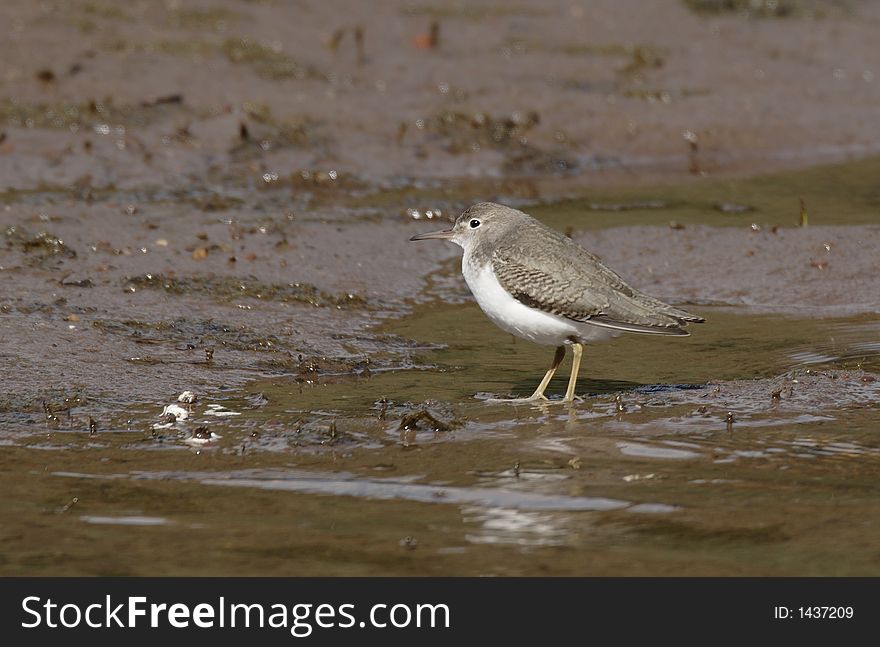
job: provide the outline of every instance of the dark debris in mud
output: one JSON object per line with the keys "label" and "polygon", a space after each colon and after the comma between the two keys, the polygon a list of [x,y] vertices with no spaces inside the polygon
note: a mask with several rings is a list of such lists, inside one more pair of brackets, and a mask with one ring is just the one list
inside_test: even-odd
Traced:
{"label": "dark debris in mud", "polygon": [[421,409],[419,410],[406,414],[401,418],[398,429],[400,431],[425,428],[434,432],[444,432],[448,431],[453,427],[448,423],[443,421],[434,416],[428,409]]}
{"label": "dark debris in mud", "polygon": [[[416,126],[431,137],[442,142],[446,151],[453,154],[475,153],[485,149],[505,153],[505,159],[501,167],[505,173],[526,175],[541,174],[552,175],[574,171],[579,165],[576,159],[561,149],[545,150],[529,142],[529,132],[541,122],[537,111],[515,112],[508,116],[494,116],[484,112],[468,113],[452,110],[445,110],[424,120],[418,120]],[[405,130],[400,131],[400,140],[405,134]]]}
{"label": "dark debris in mud", "polygon": [[447,434],[463,426],[466,422],[449,403],[433,402],[396,404],[383,399],[377,405],[377,411],[351,414],[303,409],[277,411],[278,399],[260,392],[247,394],[224,402],[226,406],[214,402],[203,408],[201,397],[198,404],[187,406],[185,411],[176,404],[166,406],[156,422],[155,417],[147,440],[174,445],[189,444],[201,439],[195,432],[201,429],[203,437],[208,438],[207,431],[213,432],[209,439],[226,439],[212,446],[221,450],[242,453],[263,452],[289,452],[310,454],[328,449],[374,448],[400,446],[409,449],[421,443],[449,440]]}
{"label": "dark debris in mud", "polygon": [[[442,405],[438,403],[429,402],[424,404],[407,404],[398,408],[397,414],[400,418],[396,428],[401,446],[405,448],[415,447],[421,440],[420,434],[430,434],[430,438],[435,438],[439,435],[443,435],[464,424],[464,422],[451,407]],[[386,401],[380,409],[379,420],[387,419],[388,411],[388,405]]]}
{"label": "dark debris in mud", "polygon": [[363,445],[369,442],[368,435],[368,430],[361,429],[357,424],[347,419],[325,418],[316,418],[302,421],[294,427],[293,433],[289,438],[290,445],[294,447],[307,448],[311,446],[339,447]]}
{"label": "dark debris in mud", "polygon": [[842,15],[852,10],[851,2],[847,0],[682,0],[686,6],[697,13],[709,15],[737,14],[753,18],[777,18],[798,17],[823,18]]}
{"label": "dark debris in mud", "polygon": [[321,356],[308,356],[301,353],[294,354],[289,353],[263,359],[256,364],[261,368],[274,373],[281,373],[294,376],[297,382],[313,383],[321,379],[344,376],[370,377],[370,360]]}
{"label": "dark debris in mud", "polygon": [[625,401],[624,411],[637,410],[646,407],[659,408],[685,406],[695,407],[690,414],[696,417],[718,419],[721,427],[733,432],[739,422],[771,412],[775,415],[866,408],[877,403],[880,392],[875,375],[858,369],[824,370],[797,368],[772,379],[723,381],[697,385],[664,385],[657,387],[639,387],[612,400],[605,396],[597,400],[599,409],[621,412],[619,405]]}
{"label": "dark debris in mud", "polygon": [[73,413],[76,409],[88,405],[90,400],[83,393],[67,391],[62,388],[53,388],[43,393],[41,397],[33,397],[29,398],[11,394],[0,396],[0,414],[16,414],[30,418],[30,414],[41,414],[45,421],[57,425],[71,421]]}
{"label": "dark debris in mud", "polygon": [[416,430],[438,432],[447,432],[465,425],[466,420],[451,403],[430,400],[420,403],[406,402],[400,403],[384,398],[374,403],[373,408],[376,412],[377,418],[381,420],[398,420],[397,431]]}
{"label": "dark debris in mud", "polygon": [[215,344],[230,350],[249,351],[277,351],[286,347],[287,341],[276,336],[262,334],[242,326],[235,326],[211,320],[192,320],[180,318],[175,320],[152,322],[128,319],[119,321],[98,319],[91,322],[94,328],[103,332],[129,337],[140,343],[149,344],[171,343],[178,344],[179,350],[191,350],[205,346],[213,348]]}
{"label": "dark debris in mud", "polygon": [[367,306],[366,300],[358,295],[351,293],[329,293],[309,284],[301,283],[278,284],[262,282],[252,277],[211,276],[171,277],[159,274],[145,274],[146,275],[125,278],[126,290],[133,292],[139,289],[158,289],[174,295],[206,295],[223,302],[229,302],[241,298],[248,298],[285,303],[301,303],[317,307],[362,308]]}

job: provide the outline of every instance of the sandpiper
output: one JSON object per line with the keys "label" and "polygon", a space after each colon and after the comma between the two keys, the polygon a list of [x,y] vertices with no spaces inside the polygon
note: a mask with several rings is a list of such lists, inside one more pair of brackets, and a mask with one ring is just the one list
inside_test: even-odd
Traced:
{"label": "sandpiper", "polygon": [[480,307],[493,323],[509,333],[539,344],[556,346],[553,362],[533,394],[513,401],[546,400],[544,392],[565,354],[565,345],[572,345],[573,363],[564,402],[573,401],[584,344],[605,340],[625,332],[661,335],[688,336],[685,325],[705,320],[633,289],[616,273],[601,263],[597,257],[567,237],[547,227],[521,211],[494,203],[477,203],[462,212],[450,229],[416,235],[409,240],[443,239],[463,247],[462,271],[466,282]]}

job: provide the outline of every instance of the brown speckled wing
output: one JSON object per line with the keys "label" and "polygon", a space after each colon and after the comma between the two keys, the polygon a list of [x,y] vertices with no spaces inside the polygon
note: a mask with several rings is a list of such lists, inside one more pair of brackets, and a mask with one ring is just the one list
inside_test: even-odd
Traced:
{"label": "brown speckled wing", "polygon": [[631,332],[676,335],[689,334],[681,327],[688,321],[699,321],[699,318],[632,289],[615,273],[604,265],[594,256],[573,242],[567,241],[559,248],[559,253],[542,254],[539,267],[534,255],[528,253],[520,246],[497,248],[492,256],[492,268],[501,285],[516,299],[527,306],[580,322]]}
{"label": "brown speckled wing", "polygon": [[516,299],[526,305],[549,313],[577,320],[584,320],[604,313],[608,306],[607,300],[589,298],[598,295],[586,293],[565,275],[553,274],[525,263],[519,259],[515,260],[509,250],[498,249],[493,256],[492,266],[496,276],[503,287]]}

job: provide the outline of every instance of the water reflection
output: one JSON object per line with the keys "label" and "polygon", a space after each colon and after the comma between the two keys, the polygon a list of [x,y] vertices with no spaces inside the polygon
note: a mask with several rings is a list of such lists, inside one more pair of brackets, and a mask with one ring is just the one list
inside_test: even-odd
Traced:
{"label": "water reflection", "polygon": [[528,512],[512,508],[475,506],[463,507],[461,511],[463,523],[478,527],[473,531],[466,532],[465,538],[468,542],[476,544],[514,544],[522,546],[544,546],[564,544],[568,533],[559,519],[548,513]]}
{"label": "water reflection", "polygon": [[116,517],[88,515],[81,515],[80,520],[86,523],[100,525],[150,526],[160,526],[167,525],[171,522],[167,519],[160,517],[136,516],[122,516]]}
{"label": "water reflection", "polygon": [[377,500],[402,499],[426,503],[477,504],[497,506],[525,510],[595,511],[625,509],[632,505],[629,501],[612,498],[540,494],[495,488],[457,487],[408,482],[419,478],[413,475],[407,479],[364,479],[348,473],[325,473],[308,470],[239,470],[219,473],[203,472],[136,472],[131,475],[135,479],[196,481],[204,485],[250,488],[355,497]]}

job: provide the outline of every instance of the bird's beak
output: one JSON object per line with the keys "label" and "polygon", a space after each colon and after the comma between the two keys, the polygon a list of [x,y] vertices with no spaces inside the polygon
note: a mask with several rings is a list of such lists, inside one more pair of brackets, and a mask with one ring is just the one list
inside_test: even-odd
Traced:
{"label": "bird's beak", "polygon": [[416,241],[432,239],[451,240],[454,235],[453,229],[446,229],[448,230],[443,230],[419,234],[415,235],[410,238],[410,241]]}

